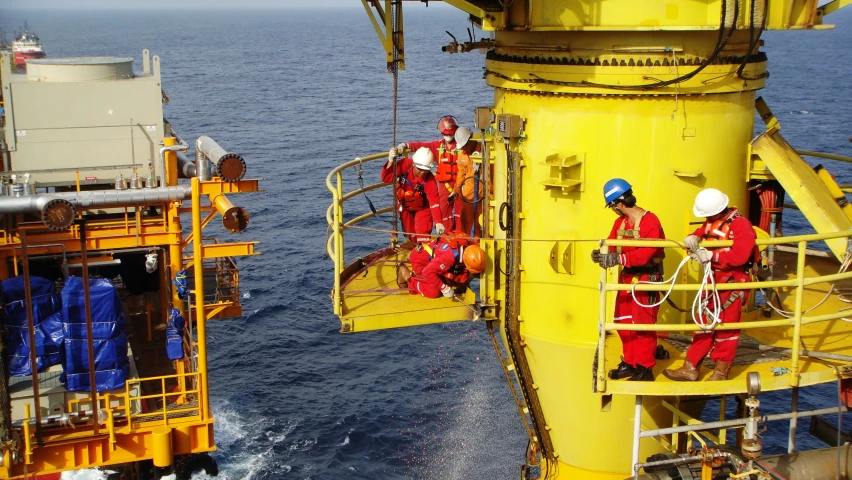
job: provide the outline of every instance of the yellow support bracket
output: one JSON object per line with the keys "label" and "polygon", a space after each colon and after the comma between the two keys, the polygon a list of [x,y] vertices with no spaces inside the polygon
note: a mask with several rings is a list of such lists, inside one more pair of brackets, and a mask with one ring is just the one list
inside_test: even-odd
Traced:
{"label": "yellow support bracket", "polygon": [[208,259],[241,256],[249,256],[261,254],[255,251],[255,245],[260,242],[254,241],[248,242],[237,242],[210,244],[206,244],[202,245],[202,259]]}
{"label": "yellow support bracket", "polygon": [[821,6],[817,8],[817,17],[824,17],[852,4],[852,0],[832,0],[832,1]]}
{"label": "yellow support bracket", "polygon": [[[403,18],[402,15],[402,0],[362,0],[362,4],[380,40],[385,51],[388,70],[391,73],[394,62],[394,47],[396,47],[398,56],[397,63],[398,70],[405,70],[404,51]],[[396,4],[396,31],[394,31],[394,19],[391,14],[393,4]],[[376,8],[374,12],[371,7]]]}
{"label": "yellow support bracket", "polygon": [[[202,221],[201,224],[201,228],[204,229],[216,215],[218,213],[216,210],[212,210]],[[192,232],[188,235],[187,235],[181,245],[182,250],[187,247],[193,240],[194,232]]]}
{"label": "yellow support bracket", "polygon": [[259,185],[260,179],[244,179],[235,182],[215,181],[210,181],[200,182],[200,195],[232,194],[233,193],[245,193],[260,192]]}

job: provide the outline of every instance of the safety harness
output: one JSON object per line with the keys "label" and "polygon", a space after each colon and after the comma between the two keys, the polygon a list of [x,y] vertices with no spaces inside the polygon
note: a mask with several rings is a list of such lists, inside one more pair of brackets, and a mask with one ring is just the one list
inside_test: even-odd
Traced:
{"label": "safety harness", "polygon": [[396,192],[396,196],[399,202],[401,208],[410,211],[417,211],[422,210],[428,207],[428,202],[426,197],[423,183],[413,183],[407,178],[407,174],[399,176],[397,180]]}
{"label": "safety harness", "polygon": [[454,264],[448,271],[439,275],[445,283],[455,286],[461,286],[466,284],[469,280],[470,274],[462,261],[464,253],[464,249],[471,244],[470,239],[460,234],[456,235],[451,233],[446,236],[438,238],[430,242],[421,243],[417,248],[426,252],[429,256],[430,262],[435,256],[435,252],[439,250],[451,249],[454,257]]}
{"label": "safety harness", "polygon": [[[649,278],[655,282],[663,278],[663,261],[666,254],[662,251],[658,251],[647,265],[641,266],[635,266],[623,269],[623,273],[638,275],[647,274],[655,278]],[[624,215],[621,219],[621,223],[617,231],[616,239],[624,239],[624,238],[640,240],[640,228],[641,220],[647,212],[646,210],[631,229],[627,228],[628,217]],[[622,253],[622,247],[616,247],[616,251],[620,256]]]}

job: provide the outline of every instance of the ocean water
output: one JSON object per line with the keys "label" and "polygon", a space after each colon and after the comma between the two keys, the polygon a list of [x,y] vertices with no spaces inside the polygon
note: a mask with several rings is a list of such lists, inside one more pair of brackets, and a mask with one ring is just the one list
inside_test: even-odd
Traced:
{"label": "ocean water", "polygon": [[[142,47],[161,57],[164,89],[171,99],[164,113],[180,135],[189,140],[205,133],[246,158],[250,176],[263,178],[264,192],[234,199],[251,213],[251,224],[239,239],[260,239],[261,257],[239,259],[245,317],[214,322],[209,326],[211,403],[215,411],[220,479],[452,478],[515,478],[527,443],[483,324],[465,323],[342,336],[328,297],[332,283],[332,265],[324,254],[325,211],[331,199],[324,185],[328,170],[345,161],[392,146],[392,91],[379,42],[362,8],[355,1],[353,8],[324,10],[88,11],[13,10],[0,7],[0,26],[10,33],[26,21],[40,35],[48,56],[140,56]],[[814,32],[769,32],[764,36],[772,75],[762,95],[779,118],[786,138],[798,148],[852,155],[852,97],[847,77],[852,59],[852,11],[830,16],[838,30]],[[449,113],[470,126],[474,106],[492,104],[492,94],[482,79],[483,58],[480,54],[448,55],[439,51],[450,39],[445,30],[465,39],[466,15],[443,5],[406,5],[406,70],[400,74],[398,140],[432,139],[436,118]],[[802,401],[808,408],[830,406],[836,399],[831,385],[811,391]],[[770,430],[764,451],[778,454],[786,447],[786,427]],[[366,235],[352,242],[362,254],[387,241],[385,235]],[[788,397],[763,395],[766,412],[786,409]],[[852,171],[835,168],[840,182],[849,181]],[[222,241],[233,237],[210,227]],[[797,227],[796,218],[788,217],[788,228]],[[368,183],[378,175],[368,169]]]}

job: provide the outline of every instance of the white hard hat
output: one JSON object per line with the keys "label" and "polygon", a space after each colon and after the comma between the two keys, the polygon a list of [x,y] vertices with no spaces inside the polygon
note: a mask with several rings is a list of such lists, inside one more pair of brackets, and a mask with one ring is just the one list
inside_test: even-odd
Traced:
{"label": "white hard hat", "polygon": [[419,169],[424,170],[429,170],[433,167],[434,163],[434,156],[429,148],[421,147],[414,153],[413,158],[413,162],[415,166]]}
{"label": "white hard hat", "polygon": [[729,199],[727,195],[717,189],[712,188],[708,188],[699,192],[696,197],[693,209],[693,213],[698,217],[709,217],[718,214],[727,208]]}
{"label": "white hard hat", "polygon": [[466,127],[459,127],[456,131],[454,135],[457,149],[465,146],[472,135],[472,133],[470,129]]}

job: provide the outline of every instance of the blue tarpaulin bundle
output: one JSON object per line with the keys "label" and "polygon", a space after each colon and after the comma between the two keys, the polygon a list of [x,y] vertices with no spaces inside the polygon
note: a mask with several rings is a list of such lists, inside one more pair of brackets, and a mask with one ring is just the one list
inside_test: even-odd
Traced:
{"label": "blue tarpaulin bundle", "polygon": [[[95,360],[94,365],[98,391],[110,390],[123,387],[125,381],[129,374],[129,362],[127,354],[127,339],[125,333],[125,320],[119,295],[111,283],[105,279],[91,279],[90,284],[90,292],[92,316],[92,334]],[[90,391],[90,386],[84,290],[82,278],[72,276],[67,279],[62,294],[62,315],[65,338],[63,348],[65,360],[66,389],[70,391]]]}
{"label": "blue tarpaulin bundle", "polygon": [[166,349],[169,360],[179,360],[184,358],[183,342],[184,324],[185,321],[178,309],[172,308],[171,307],[166,332]]}
{"label": "blue tarpaulin bundle", "polygon": [[[30,281],[33,309],[33,319],[35,327],[35,334],[37,370],[41,371],[61,362],[60,354],[63,337],[60,296],[55,293],[55,285],[49,280],[41,277],[31,276]],[[9,332],[8,349],[10,374],[14,376],[27,376],[32,375],[29,356],[30,354],[28,324],[25,300],[24,278],[19,276],[2,281],[3,323]]]}

